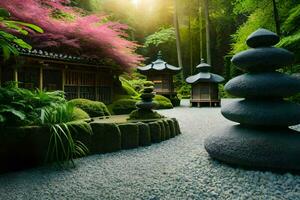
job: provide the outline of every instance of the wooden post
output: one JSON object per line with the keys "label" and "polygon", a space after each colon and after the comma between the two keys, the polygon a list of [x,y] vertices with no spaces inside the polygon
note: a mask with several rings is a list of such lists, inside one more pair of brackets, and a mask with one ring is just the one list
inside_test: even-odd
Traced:
{"label": "wooden post", "polygon": [[99,93],[98,95],[99,88],[98,90],[99,84],[99,79],[98,81],[99,77],[99,70],[97,67],[97,71],[95,75],[95,85],[94,83],[95,87],[95,100],[98,101],[99,101]]}
{"label": "wooden post", "polygon": [[38,76],[40,76],[39,83],[39,89],[42,90],[43,90],[43,66],[40,66],[40,73],[39,71],[40,75]]}
{"label": "wooden post", "polygon": [[82,72],[76,72],[78,73],[77,80],[77,98],[80,98],[80,92],[81,80]]}
{"label": "wooden post", "polygon": [[0,88],[2,85],[2,66],[0,64]]}
{"label": "wooden post", "polygon": [[18,87],[18,71],[15,67],[14,69],[13,76],[14,79],[13,79],[15,83],[16,87]]}
{"label": "wooden post", "polygon": [[[62,84],[61,88],[62,86],[62,91],[65,91],[65,87],[64,89],[66,78],[66,69],[63,69],[62,72]],[[64,67],[67,68],[67,66]]]}

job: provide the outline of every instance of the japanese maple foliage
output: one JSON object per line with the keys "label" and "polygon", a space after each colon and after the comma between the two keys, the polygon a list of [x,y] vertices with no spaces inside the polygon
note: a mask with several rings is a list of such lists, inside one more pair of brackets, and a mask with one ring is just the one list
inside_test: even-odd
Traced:
{"label": "japanese maple foliage", "polygon": [[[68,6],[69,0],[12,0],[4,1],[0,1],[0,7],[6,8],[11,14],[14,19],[36,24],[44,30],[45,34],[37,34],[33,33],[30,39],[32,44],[36,48],[41,48],[54,51],[84,56],[91,58],[109,58],[113,60],[121,66],[125,68],[131,67],[139,64],[144,59],[140,56],[134,53],[137,47],[136,43],[126,40],[126,32],[127,26],[116,22],[106,22],[104,16],[92,15],[85,15],[81,9]],[[65,13],[70,17],[67,18],[58,18],[53,17],[56,12]]]}

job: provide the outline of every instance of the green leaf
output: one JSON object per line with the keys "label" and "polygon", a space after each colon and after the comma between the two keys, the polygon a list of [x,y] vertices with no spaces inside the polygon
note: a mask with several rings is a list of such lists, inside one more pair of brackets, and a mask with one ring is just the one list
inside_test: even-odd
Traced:
{"label": "green leaf", "polygon": [[30,49],[32,48],[31,45],[30,45],[21,39],[14,39],[13,42],[17,44],[19,46],[23,48]]}
{"label": "green leaf", "polygon": [[0,114],[0,123],[2,123],[6,121],[5,117],[4,116]]}
{"label": "green leaf", "polygon": [[23,112],[16,110],[12,108],[4,108],[0,110],[0,113],[10,113],[17,117],[21,120],[25,120],[26,116]]}
{"label": "green leaf", "polygon": [[44,33],[43,29],[38,26],[37,26],[33,24],[23,22],[15,21],[6,21],[8,22],[18,24],[29,28],[39,33]]}

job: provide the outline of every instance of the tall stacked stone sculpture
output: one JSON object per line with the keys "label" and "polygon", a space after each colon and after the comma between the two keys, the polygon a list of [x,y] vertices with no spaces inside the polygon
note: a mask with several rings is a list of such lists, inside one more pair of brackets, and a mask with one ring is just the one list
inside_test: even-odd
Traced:
{"label": "tall stacked stone sculpture", "polygon": [[274,47],[279,41],[279,37],[274,33],[265,29],[258,29],[247,38],[247,45],[252,48],[238,54],[233,57],[232,62],[240,69],[247,73],[234,78],[225,85],[225,90],[229,93],[235,96],[245,98],[242,100],[235,100],[228,104],[222,105],[221,112],[224,117],[240,124],[236,125],[229,124],[225,126],[216,134],[209,137],[205,140],[205,147],[210,156],[216,159],[232,164],[255,168],[287,170],[300,170],[300,132],[290,129],[289,126],[300,124],[300,105],[286,101],[285,98],[300,92],[300,80],[294,77],[276,71],[278,68],[292,64],[294,57],[292,53],[284,49]]}
{"label": "tall stacked stone sculpture", "polygon": [[136,103],[137,110],[134,110],[131,114],[130,112],[129,118],[130,120],[141,119],[153,119],[162,118],[163,116],[152,110],[157,107],[157,102],[153,101],[155,94],[153,93],[154,87],[152,86],[149,87],[145,87],[141,96],[141,101]]}

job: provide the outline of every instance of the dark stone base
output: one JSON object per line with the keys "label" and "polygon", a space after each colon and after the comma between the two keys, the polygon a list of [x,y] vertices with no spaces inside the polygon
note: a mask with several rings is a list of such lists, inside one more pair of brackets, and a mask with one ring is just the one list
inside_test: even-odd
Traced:
{"label": "dark stone base", "polygon": [[230,125],[225,127],[216,134],[206,138],[204,146],[206,150],[212,158],[231,164],[241,166],[252,169],[257,169],[277,171],[300,171],[300,132],[295,131],[287,128],[265,129],[252,128],[239,125],[231,126]]}

